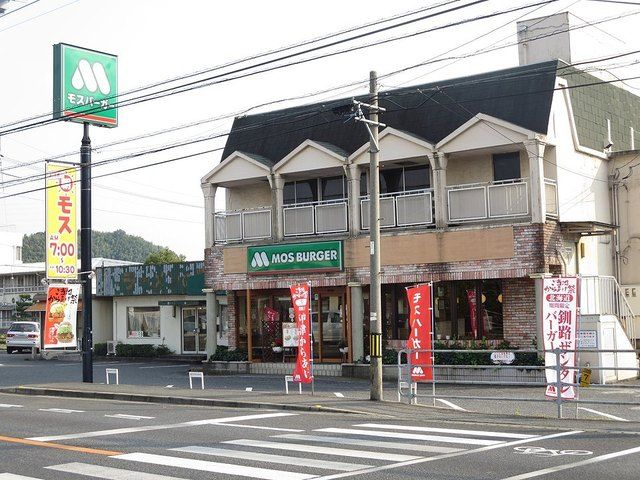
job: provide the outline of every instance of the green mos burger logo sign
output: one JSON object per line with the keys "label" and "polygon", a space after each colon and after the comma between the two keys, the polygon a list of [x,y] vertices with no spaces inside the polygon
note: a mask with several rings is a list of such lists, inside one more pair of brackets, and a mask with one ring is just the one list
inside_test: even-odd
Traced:
{"label": "green mos burger logo sign", "polygon": [[248,273],[274,273],[286,271],[305,270],[319,270],[323,271],[342,270],[343,266],[342,245],[340,241],[329,241],[325,242],[317,242],[247,247]]}

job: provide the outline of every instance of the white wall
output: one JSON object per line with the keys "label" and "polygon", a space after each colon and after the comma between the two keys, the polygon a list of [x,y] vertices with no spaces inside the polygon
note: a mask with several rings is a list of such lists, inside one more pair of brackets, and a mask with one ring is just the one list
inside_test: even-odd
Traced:
{"label": "white wall", "polygon": [[267,207],[271,206],[271,189],[267,181],[257,184],[247,185],[230,188],[226,188],[226,203],[225,210],[236,210],[250,209],[258,207]]}
{"label": "white wall", "polygon": [[22,234],[14,232],[8,232],[0,231],[0,264],[7,265],[21,264],[23,260],[16,260],[16,247],[22,247]]}
{"label": "white wall", "polygon": [[617,157],[615,166],[620,169],[619,176],[624,185],[619,188],[618,198],[620,227],[619,231],[620,241],[620,249],[623,259],[621,263],[621,275],[620,282],[624,284],[640,284],[640,172],[637,167],[630,170],[628,166],[638,163],[635,152],[628,155]]}
{"label": "white wall", "polygon": [[112,340],[113,332],[113,302],[111,298],[96,298],[94,297],[92,301],[92,321],[93,343],[105,343]]}

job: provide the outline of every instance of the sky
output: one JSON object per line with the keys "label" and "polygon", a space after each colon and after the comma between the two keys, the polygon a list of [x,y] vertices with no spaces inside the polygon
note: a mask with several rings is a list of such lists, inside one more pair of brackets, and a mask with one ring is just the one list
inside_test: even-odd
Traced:
{"label": "sky", "polygon": [[[296,97],[304,98],[252,109],[251,113],[366,93],[370,69],[383,75],[439,57],[463,57],[412,69],[381,79],[381,90],[463,76],[518,65],[516,37],[516,21],[569,10],[573,26],[608,20],[572,33],[573,62],[640,50],[640,41],[635,34],[640,7],[590,0],[561,0],[545,5],[532,6],[537,0],[431,1],[326,0],[322,2],[238,0],[229,3],[206,0],[10,0],[0,23],[0,226],[25,234],[44,230],[44,180],[10,186],[7,182],[44,172],[45,158],[79,150],[83,127],[77,123],[57,122],[16,133],[3,133],[7,124],[52,112],[53,44],[64,42],[118,55],[120,93],[285,47],[419,9],[452,3],[402,19],[407,20],[455,6],[475,5],[305,55],[313,55],[418,32],[408,38],[213,85],[119,109],[119,127],[112,129],[92,127],[93,163],[197,139],[196,143],[151,154],[140,155],[93,168],[92,229],[106,232],[120,229],[185,255],[189,261],[204,258],[204,210],[200,179],[220,162],[225,139],[234,115],[265,103]],[[620,78],[640,76],[639,53],[595,64],[609,69]],[[198,125],[101,148],[105,144],[138,137],[192,123]],[[503,14],[434,31],[427,30],[495,12]],[[114,172],[193,154],[199,155],[125,173]],[[625,87],[637,93],[640,83],[630,80]],[[477,53],[484,48],[506,46],[491,53]],[[224,209],[224,201],[220,191],[215,207]],[[78,163],[79,153],[62,159]],[[531,7],[509,13],[502,12],[522,6]],[[240,65],[256,64],[255,58]],[[205,73],[188,80],[203,79]]]}

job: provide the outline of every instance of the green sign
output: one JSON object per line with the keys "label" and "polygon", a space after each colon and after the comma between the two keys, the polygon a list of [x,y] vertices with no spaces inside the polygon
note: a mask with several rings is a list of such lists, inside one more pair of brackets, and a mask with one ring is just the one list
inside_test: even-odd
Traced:
{"label": "green sign", "polygon": [[248,273],[276,273],[284,271],[308,270],[323,271],[329,271],[342,270],[343,266],[342,245],[340,241],[328,241],[324,242],[318,242],[274,245],[248,247],[247,251]]}
{"label": "green sign", "polygon": [[53,117],[57,119],[65,119],[81,123],[87,122],[98,126],[117,127],[117,56],[61,43],[54,45],[54,81],[53,104]]}

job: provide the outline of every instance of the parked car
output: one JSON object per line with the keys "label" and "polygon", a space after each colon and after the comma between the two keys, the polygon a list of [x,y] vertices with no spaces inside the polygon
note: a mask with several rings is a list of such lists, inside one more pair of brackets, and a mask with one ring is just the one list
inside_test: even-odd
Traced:
{"label": "parked car", "polygon": [[6,335],[6,348],[8,355],[19,350],[26,350],[30,351],[34,347],[40,348],[40,326],[38,322],[26,321],[20,321],[12,323]]}

